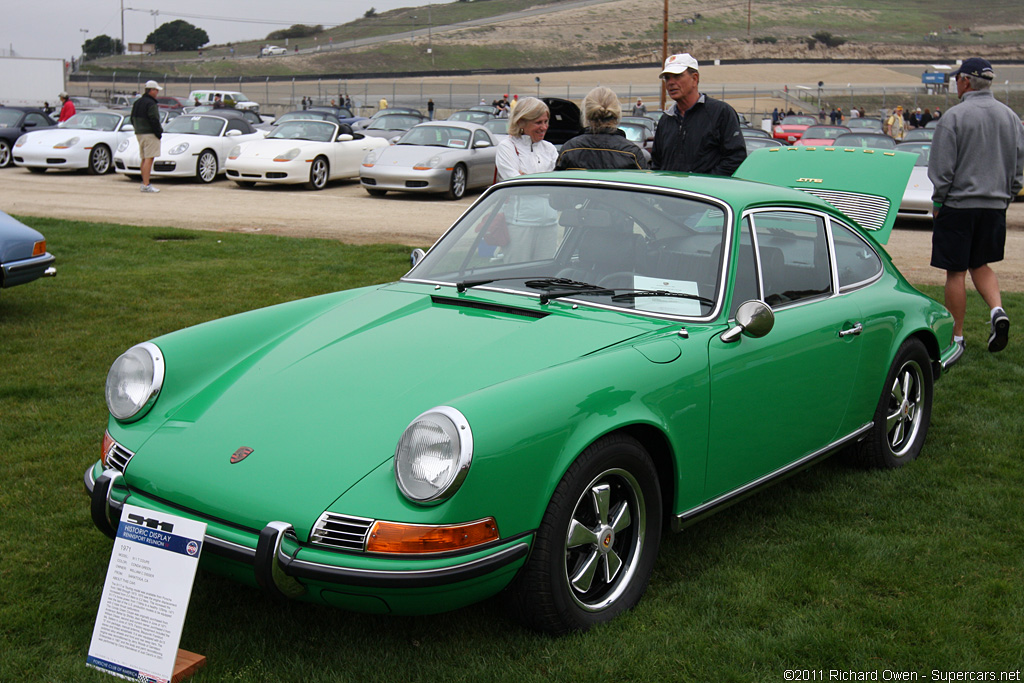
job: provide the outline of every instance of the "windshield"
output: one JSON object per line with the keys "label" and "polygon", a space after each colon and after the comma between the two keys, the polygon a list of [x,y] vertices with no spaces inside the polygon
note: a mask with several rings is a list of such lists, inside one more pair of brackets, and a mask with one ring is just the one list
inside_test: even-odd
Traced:
{"label": "windshield", "polygon": [[335,140],[337,125],[325,121],[299,120],[292,120],[284,123],[275,128],[266,138],[271,139],[296,139],[323,142],[330,142]]}
{"label": "windshield", "polygon": [[374,130],[407,130],[422,121],[419,117],[400,115],[386,115],[376,119],[366,128]]}
{"label": "windshield", "polygon": [[407,131],[399,140],[397,144],[406,145],[433,146],[460,149],[468,149],[472,132],[465,128],[450,126],[432,126],[418,125]]}
{"label": "windshield", "polygon": [[74,129],[110,131],[114,131],[122,120],[121,116],[113,114],[102,114],[86,112],[77,114],[61,124],[61,128]]}
{"label": "windshield", "polygon": [[536,182],[496,188],[469,211],[404,279],[456,285],[459,289],[488,286],[535,297],[570,296],[576,302],[665,316],[704,317],[716,310],[720,291],[722,242],[726,233],[726,214],[720,206],[692,198],[633,188]]}
{"label": "windshield", "polygon": [[274,121],[275,125],[279,125],[282,123],[293,120],[322,120],[326,121],[334,118],[332,113],[308,110],[299,112],[290,112],[282,115]]}
{"label": "windshield", "polygon": [[922,167],[927,167],[929,163],[930,155],[931,142],[909,142],[896,145],[896,150],[917,154],[918,156],[915,166]]}
{"label": "windshield", "polygon": [[646,131],[643,126],[636,124],[626,124],[620,123],[619,127],[625,134],[626,138],[632,142],[642,145],[646,140]]}
{"label": "windshield", "polygon": [[219,136],[222,130],[226,124],[225,120],[218,117],[204,116],[196,116],[184,115],[174,119],[166,126],[165,133],[191,134],[198,135]]}
{"label": "windshield", "polygon": [[23,114],[20,110],[10,109],[0,109],[0,127],[6,127],[16,125],[20,120]]}
{"label": "windshield", "polygon": [[818,122],[814,117],[797,115],[795,116],[788,116],[782,121],[782,125],[803,125],[808,126],[813,125]]}

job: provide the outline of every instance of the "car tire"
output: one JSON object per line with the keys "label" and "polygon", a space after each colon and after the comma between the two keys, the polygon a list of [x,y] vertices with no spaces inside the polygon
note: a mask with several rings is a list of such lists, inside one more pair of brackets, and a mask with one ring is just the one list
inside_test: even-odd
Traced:
{"label": "car tire", "polygon": [[553,634],[581,631],[605,622],[636,605],[646,590],[658,550],[662,526],[661,493],[654,464],[641,444],[627,435],[612,434],[592,444],[572,464],[556,488],[536,534],[531,554],[508,594],[510,608],[528,627]]}
{"label": "car tire", "polygon": [[0,168],[4,168],[13,164],[13,157],[11,149],[11,143],[7,140],[0,140]]}
{"label": "car tire", "polygon": [[218,170],[218,162],[216,154],[211,150],[204,150],[197,159],[196,164],[196,177],[200,182],[207,183],[211,183],[216,179]]}
{"label": "car tire", "polygon": [[307,184],[308,189],[315,190],[322,190],[326,186],[329,179],[329,164],[326,158],[321,156],[314,159],[310,168],[310,178]]}
{"label": "car tire", "polygon": [[46,172],[47,167],[26,166],[26,168],[33,173],[41,174]]}
{"label": "car tire", "polygon": [[103,175],[111,171],[113,167],[110,148],[101,144],[94,146],[90,153],[87,168],[89,173],[95,175]]}
{"label": "car tire", "polygon": [[854,448],[854,460],[865,466],[880,468],[898,468],[918,457],[924,443],[930,422],[933,394],[933,377],[930,358],[924,345],[919,339],[910,338],[901,345],[884,384],[882,394],[874,415],[873,424],[866,438]]}
{"label": "car tire", "polygon": [[466,167],[462,164],[457,164],[453,169],[448,190],[446,195],[448,199],[459,200],[464,196],[467,188],[467,174]]}
{"label": "car tire", "polygon": [[387,190],[377,189],[365,188],[369,195],[376,197],[382,197],[386,195],[388,191]]}

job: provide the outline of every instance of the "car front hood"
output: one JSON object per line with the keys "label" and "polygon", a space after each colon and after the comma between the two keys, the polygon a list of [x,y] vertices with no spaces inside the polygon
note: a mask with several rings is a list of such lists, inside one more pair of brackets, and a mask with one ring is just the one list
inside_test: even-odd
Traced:
{"label": "car front hood", "polygon": [[[417,415],[438,405],[457,405],[459,397],[500,382],[572,360],[651,329],[649,323],[629,324],[630,317],[604,313],[592,318],[557,313],[538,318],[512,310],[482,309],[462,305],[477,298],[472,292],[447,298],[432,297],[424,285],[397,284],[377,289],[333,307],[268,345],[226,367],[175,410],[140,448],[125,472],[131,486],[205,514],[256,529],[275,519],[294,524],[301,537],[329,505],[374,468],[391,458],[402,432]],[[164,350],[169,381],[181,352],[202,353],[202,348],[176,347],[172,341],[155,340]],[[227,344],[238,330],[226,324],[220,341]],[[528,314],[536,314],[535,300],[524,300]],[[232,455],[252,450],[243,460],[232,464]]]}
{"label": "car front hood", "polygon": [[329,143],[297,139],[262,139],[243,144],[240,156],[244,158],[274,159],[278,155],[297,148],[302,151],[311,150],[314,146],[319,150]]}

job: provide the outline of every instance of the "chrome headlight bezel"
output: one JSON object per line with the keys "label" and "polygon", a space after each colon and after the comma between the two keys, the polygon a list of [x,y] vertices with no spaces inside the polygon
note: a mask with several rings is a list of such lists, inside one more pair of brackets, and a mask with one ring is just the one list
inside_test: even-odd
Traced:
{"label": "chrome headlight bezel", "polygon": [[133,346],[116,359],[108,372],[105,389],[105,395],[108,409],[113,417],[119,421],[128,423],[136,421],[146,415],[155,403],[162,388],[165,374],[165,364],[162,352],[153,342],[145,342]]}
{"label": "chrome headlight bezel", "polygon": [[[403,495],[412,502],[423,505],[436,505],[452,497],[461,486],[467,475],[472,462],[473,450],[473,435],[468,421],[460,411],[448,406],[440,406],[431,409],[418,416],[407,426],[397,444],[394,459],[394,473],[397,486]],[[423,471],[427,465],[438,472],[433,477]],[[432,462],[425,462],[425,458],[432,458]],[[433,447],[429,453],[425,447]]]}

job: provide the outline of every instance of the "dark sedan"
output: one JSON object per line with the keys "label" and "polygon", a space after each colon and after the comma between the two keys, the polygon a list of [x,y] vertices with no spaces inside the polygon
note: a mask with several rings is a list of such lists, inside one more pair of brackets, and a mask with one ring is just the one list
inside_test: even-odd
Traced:
{"label": "dark sedan", "polygon": [[12,148],[18,137],[27,132],[55,126],[56,122],[46,115],[42,109],[31,107],[9,106],[11,107],[0,107],[0,168],[6,167],[13,164]]}

